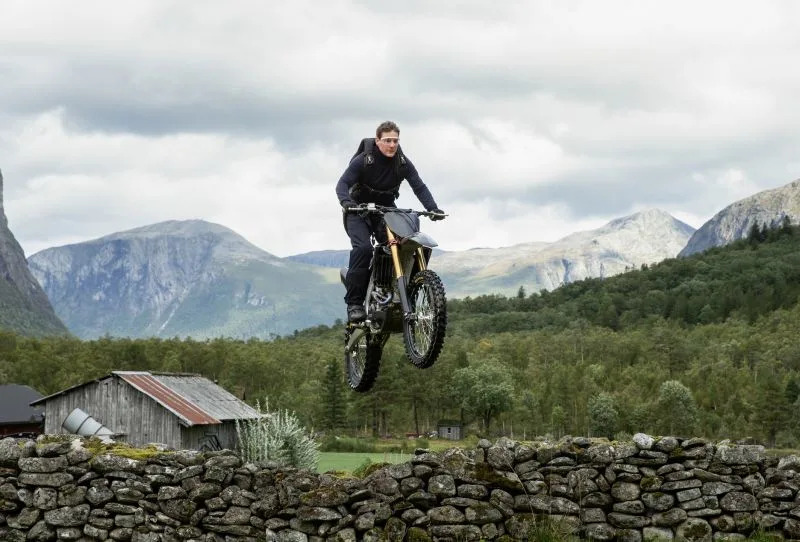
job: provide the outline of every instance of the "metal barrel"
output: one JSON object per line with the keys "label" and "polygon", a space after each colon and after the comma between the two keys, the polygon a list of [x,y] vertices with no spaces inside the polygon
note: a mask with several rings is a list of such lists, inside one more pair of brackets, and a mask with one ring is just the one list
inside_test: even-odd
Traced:
{"label": "metal barrel", "polygon": [[62,426],[67,432],[76,434],[82,436],[112,436],[114,432],[109,429],[98,422],[88,414],[79,408],[75,408],[65,419]]}

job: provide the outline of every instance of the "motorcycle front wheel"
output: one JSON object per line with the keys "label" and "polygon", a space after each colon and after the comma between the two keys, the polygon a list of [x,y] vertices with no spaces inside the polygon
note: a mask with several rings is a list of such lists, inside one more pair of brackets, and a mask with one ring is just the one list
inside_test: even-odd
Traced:
{"label": "motorcycle front wheel", "polygon": [[[357,330],[347,330],[345,334],[345,371],[349,385],[354,391],[361,392],[369,391],[373,386],[378,374],[382,352],[382,343],[376,336],[365,330],[355,329]],[[351,338],[356,333],[361,333],[356,341],[348,348]]]}
{"label": "motorcycle front wheel", "polygon": [[428,368],[434,364],[443,347],[447,323],[446,300],[444,287],[438,275],[432,271],[427,270],[416,273],[412,278],[408,287],[408,296],[412,312],[412,318],[404,320],[403,329],[406,357],[418,368]]}

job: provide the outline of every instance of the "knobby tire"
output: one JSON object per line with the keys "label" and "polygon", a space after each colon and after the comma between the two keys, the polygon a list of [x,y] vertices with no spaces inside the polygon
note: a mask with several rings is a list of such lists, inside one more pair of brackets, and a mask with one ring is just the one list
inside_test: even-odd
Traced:
{"label": "knobby tire", "polygon": [[[358,392],[365,392],[370,390],[373,386],[379,371],[382,349],[381,341],[371,333],[366,332],[351,349],[345,351],[345,371],[350,388]],[[351,331],[345,331],[345,348],[350,339]]]}
{"label": "knobby tire", "polygon": [[446,300],[444,287],[439,276],[431,270],[424,270],[413,275],[408,288],[411,308],[416,318],[404,322],[403,331],[406,355],[410,362],[418,368],[427,368],[432,366],[438,358],[444,343],[447,323]]}

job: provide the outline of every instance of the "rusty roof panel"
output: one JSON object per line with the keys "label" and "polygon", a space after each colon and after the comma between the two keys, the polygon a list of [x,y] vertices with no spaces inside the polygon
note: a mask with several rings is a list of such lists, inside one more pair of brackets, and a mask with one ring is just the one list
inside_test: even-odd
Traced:
{"label": "rusty roof panel", "polygon": [[194,404],[212,416],[220,420],[259,418],[258,412],[222,387],[199,375],[186,375],[164,374],[154,373],[153,377],[163,384]]}
{"label": "rusty roof panel", "polygon": [[147,395],[179,417],[188,425],[206,425],[219,424],[222,422],[202,408],[166,385],[148,372],[138,372],[116,371],[114,373],[138,390]]}

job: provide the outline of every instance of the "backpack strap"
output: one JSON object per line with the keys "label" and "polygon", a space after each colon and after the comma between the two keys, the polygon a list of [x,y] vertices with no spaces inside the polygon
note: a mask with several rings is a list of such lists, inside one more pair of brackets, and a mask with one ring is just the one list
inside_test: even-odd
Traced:
{"label": "backpack strap", "polygon": [[[397,156],[397,160],[395,161],[396,171],[399,182],[395,187],[390,190],[380,190],[370,187],[365,184],[358,182],[351,187],[350,194],[354,197],[363,189],[376,194],[385,195],[391,195],[396,199],[399,195],[399,188],[405,178],[407,167],[407,161],[398,144]],[[375,163],[375,138],[364,138],[360,143],[356,152],[353,157],[354,158],[362,153],[364,154],[362,166],[362,173]]]}

